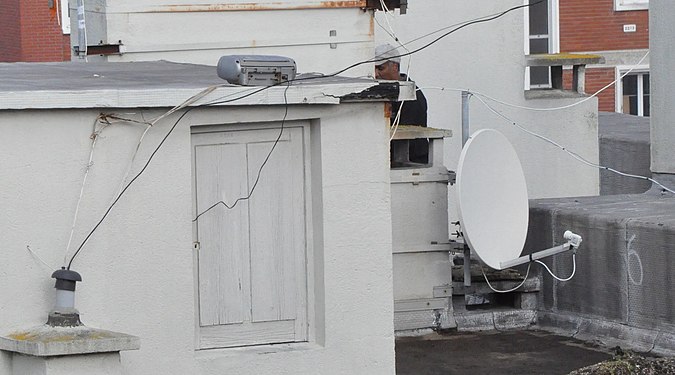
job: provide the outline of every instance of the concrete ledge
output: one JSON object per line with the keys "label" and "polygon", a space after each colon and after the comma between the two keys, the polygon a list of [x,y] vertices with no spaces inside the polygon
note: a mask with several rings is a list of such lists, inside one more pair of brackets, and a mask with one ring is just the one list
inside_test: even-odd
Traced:
{"label": "concrete ledge", "polygon": [[[537,277],[530,277],[520,288],[512,293],[528,293],[541,291],[541,280]],[[511,289],[519,285],[523,281],[517,280],[498,280],[489,282],[496,290],[506,290]],[[472,281],[471,294],[490,294],[495,292],[483,281]],[[453,281],[452,288],[453,295],[465,295],[465,287],[463,282],[457,281]]]}
{"label": "concrete ledge", "polygon": [[526,56],[526,66],[553,66],[576,65],[580,65],[601,64],[605,61],[602,55],[558,53],[556,54],[534,54]]}
{"label": "concrete ledge", "polygon": [[536,328],[548,331],[557,334],[571,337],[585,341],[598,343],[603,346],[610,347],[618,346],[639,352],[667,356],[675,356],[675,335],[669,332],[633,327],[618,323],[585,316],[548,312],[539,312]]}
{"label": "concrete ledge", "polygon": [[524,96],[526,100],[543,99],[570,99],[585,98],[589,96],[585,94],[579,93],[575,91],[556,89],[531,89],[524,92]]}
{"label": "concrete ledge", "polygon": [[0,337],[0,350],[30,355],[40,357],[112,352],[118,352],[124,350],[136,350],[140,348],[140,341],[138,337],[125,334],[82,326],[74,327],[54,327],[43,325],[26,330],[12,333],[6,336]]}
{"label": "concrete ledge", "polygon": [[[675,261],[675,195],[651,191],[644,194],[536,200],[530,202],[530,226],[525,253],[559,243],[561,235],[566,228],[583,236],[583,242],[577,253],[576,277],[567,282],[558,282],[544,275],[539,323],[543,328],[559,327],[562,332],[574,332],[574,337],[586,340],[596,339],[609,346],[618,345],[640,351],[675,355],[675,306],[672,302],[675,280],[672,276],[672,265]],[[572,265],[570,255],[561,255],[545,260],[556,274],[565,275],[570,273]]]}
{"label": "concrete ledge", "polygon": [[[417,126],[403,125],[399,125],[394,135],[393,140],[404,140],[428,138],[433,139],[441,139],[447,137],[452,137],[452,130],[444,129],[440,129],[427,127]],[[393,128],[390,132],[394,132]]]}

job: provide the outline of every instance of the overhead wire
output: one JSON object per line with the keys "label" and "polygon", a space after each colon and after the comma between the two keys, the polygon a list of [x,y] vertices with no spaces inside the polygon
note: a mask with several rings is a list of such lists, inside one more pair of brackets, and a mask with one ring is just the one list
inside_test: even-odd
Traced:
{"label": "overhead wire", "polygon": [[482,99],[484,98],[509,107],[526,110],[537,111],[551,111],[562,110],[570,108],[580,104],[596,96],[601,92],[615,84],[624,77],[639,66],[649,54],[648,51],[642,58],[620,77],[597,91],[590,96],[581,100],[565,106],[542,108],[522,106],[508,103],[474,90],[469,89],[438,87],[424,87],[425,90],[433,90],[463,92],[467,92],[473,95],[493,113],[511,123],[519,129],[533,136],[551,144],[566,152],[575,159],[588,166],[607,171],[621,176],[648,181],[660,187],[665,191],[675,194],[675,190],[667,187],[660,182],[650,177],[623,172],[611,167],[603,166],[589,161],[574,152],[552,140],[529,130],[519,125],[514,121],[504,115],[488,104]]}
{"label": "overhead wire", "polygon": [[622,176],[649,181],[657,185],[666,191],[675,194],[675,190],[669,188],[658,181],[650,177],[643,176],[622,172],[610,167],[605,166],[589,161],[577,153],[570,150],[566,147],[561,145],[554,141],[544,136],[529,130],[520,125],[516,122],[495,109],[484,101],[479,95],[475,97],[493,113],[507,121],[517,128],[524,132],[555,146],[585,165],[602,170],[605,170]]}
{"label": "overhead wire", "polygon": [[284,100],[285,108],[283,117],[281,121],[279,133],[268,153],[258,170],[256,178],[247,195],[237,198],[230,206],[222,200],[212,205],[197,215],[192,221],[196,222],[200,217],[219,205],[223,205],[228,209],[232,209],[241,201],[250,199],[258,184],[263,169],[267,163],[280,140],[283,134],[285,121],[286,121],[288,113],[288,108],[287,91],[290,86],[290,82],[284,90]]}
{"label": "overhead wire", "polygon": [[[497,293],[509,293],[514,291],[522,287],[526,282],[530,272],[531,266],[533,262],[529,262],[526,273],[521,283],[514,287],[506,290],[501,290],[494,287],[490,282],[484,270],[482,263],[480,265],[481,271],[484,278],[489,288],[493,291]],[[542,265],[553,278],[561,282],[566,282],[571,280],[575,276],[576,270],[576,250],[573,254],[573,269],[571,275],[565,279],[554,274],[548,266],[543,262],[539,260],[535,260],[533,261],[541,265]]]}
{"label": "overhead wire", "polygon": [[109,206],[99,221],[95,225],[78,247],[77,249],[70,259],[66,269],[70,269],[74,260],[80,252],[89,239],[103,222],[114,206],[118,203],[120,199],[129,188],[144,172],[156,154],[183,117],[187,115],[191,110],[198,107],[190,107],[181,115],[162,139],[159,144],[151,154],[145,164],[139,172],[124,188],[117,196]]}
{"label": "overhead wire", "polygon": [[364,64],[388,60],[389,59],[395,57],[402,57],[412,55],[425,49],[438,42],[448,36],[468,26],[480,23],[488,22],[499,18],[511,12],[519,9],[533,6],[546,0],[541,0],[535,3],[521,5],[512,7],[493,15],[474,19],[466,22],[454,28],[420,47],[408,52],[385,58],[373,58],[352,64],[327,76],[335,76],[353,68]]}
{"label": "overhead wire", "polygon": [[[97,118],[94,127],[96,127],[96,123],[101,122],[110,125],[109,119],[147,124],[148,126],[140,138],[135,151],[128,166],[127,170],[122,180],[122,187],[131,170],[132,164],[137,154],[144,137],[150,127],[162,119],[171,114],[194,103],[222,85],[215,85],[207,88],[192,96],[180,104],[174,107],[162,115],[148,122],[137,121],[132,119],[125,118],[112,114],[100,114]],[[78,247],[68,263],[67,268],[69,270],[73,261],[91,236],[105,219],[111,210],[116,204],[120,197],[145,169],[158,149],[171,132],[169,132],[149,159],[140,173],[125,187],[121,188],[102,217],[89,233]],[[84,189],[89,171],[92,165],[95,145],[98,137],[102,129],[97,132],[95,129],[92,135],[93,140],[89,158],[79,196],[68,242],[64,258],[64,265],[67,259],[74,232],[80,206],[83,196]]]}
{"label": "overhead wire", "polygon": [[[390,30],[385,29],[377,20],[377,16],[375,19],[378,25],[396,42],[407,52],[411,52],[405,47],[405,44],[401,43],[399,39],[389,21],[388,16],[390,15],[390,11],[387,6],[384,0],[380,0],[381,6],[384,12],[384,17],[387,24]],[[402,110],[406,100],[401,100],[391,125],[390,128],[390,141],[394,138],[399,126],[401,119]],[[412,64],[412,56],[410,54],[408,62],[408,73],[406,76],[406,81],[409,81],[409,76]],[[400,62],[399,65],[400,68]]]}
{"label": "overhead wire", "polygon": [[[169,111],[151,121],[153,125],[160,120],[167,117],[170,113],[174,113],[181,109],[188,107],[178,118],[151,154],[142,168],[117,195],[113,201],[108,207],[101,218],[89,232],[70,259],[66,269],[70,269],[74,261],[93,234],[103,222],[116,204],[133,183],[143,174],[156,154],[176,127],[185,116],[193,109],[208,105],[214,105],[212,103],[189,107],[187,105],[195,103],[216,88],[223,85],[212,86],[198,93],[179,105],[173,108]],[[281,136],[283,129],[283,120],[282,123],[282,130],[259,170],[256,182],[247,197],[243,197],[237,200],[231,207],[233,208],[237,202],[250,198],[260,177],[262,169],[271,155]],[[287,86],[284,90],[285,108],[284,122],[288,112],[288,106],[286,93],[290,85],[289,81]],[[240,97],[246,97],[263,90],[256,90],[253,92]],[[262,88],[268,88],[272,86],[266,86]],[[220,101],[218,103],[228,102],[226,101]],[[223,202],[227,208],[229,206]],[[214,206],[218,206],[217,202]]]}
{"label": "overhead wire", "polygon": [[553,111],[565,109],[573,107],[583,103],[591,99],[610,87],[614,85],[635,69],[639,67],[649,54],[648,50],[640,60],[629,69],[612,82],[606,85],[591,95],[583,99],[565,106],[553,107],[545,108],[522,106],[505,102],[479,92],[472,91],[473,95],[482,96],[490,100],[509,107],[533,111]]}
{"label": "overhead wire", "polygon": [[90,149],[89,156],[81,186],[79,196],[76,205],[70,232],[69,238],[67,243],[63,261],[65,265],[67,259],[74,234],[79,214],[79,211],[84,194],[85,187],[89,172],[93,164],[94,151],[99,136],[101,132],[107,125],[103,125],[100,130],[95,129],[100,122],[102,116],[100,115],[95,118],[92,135],[90,137],[92,140],[92,144]]}
{"label": "overhead wire", "polygon": [[536,262],[544,267],[553,278],[561,282],[565,282],[570,280],[574,277],[576,270],[576,250],[573,254],[573,268],[572,272],[570,276],[566,278],[562,278],[558,276],[555,275],[545,263],[539,260],[535,260],[535,263]]}
{"label": "overhead wire", "polygon": [[[355,63],[333,73],[326,75],[322,75],[303,78],[298,78],[254,89],[242,95],[237,96],[233,98],[224,99],[236,94],[230,95],[201,104],[194,106],[192,105],[204,96],[222,85],[212,86],[194,96],[152,121],[153,124],[182,109],[187,108],[179,117],[162,139],[139,172],[135,176],[119,193],[106,210],[101,218],[88,233],[68,262],[67,269],[70,269],[74,260],[87,242],[96,231],[120,199],[129,188],[144,172],[156,154],[183,118],[193,109],[200,107],[216,105],[228,103],[243,99],[285,83],[287,86],[284,90],[284,96],[286,99],[286,92],[291,83],[313,79],[334,77],[355,67],[362,65],[381,61],[385,61],[393,57],[400,57],[409,56],[421,51],[438,42],[444,38],[470,25],[491,21],[499,18],[515,10],[535,5],[545,0],[541,0],[536,3],[515,6],[493,15],[475,19],[464,23],[441,35],[430,42],[414,50],[399,55],[386,58],[372,58]],[[271,152],[266,159],[267,160],[271,154]]]}
{"label": "overhead wire", "polygon": [[54,270],[54,268],[46,262],[34,251],[30,248],[30,245],[26,245],[26,248],[28,252],[40,262],[44,265],[50,270]]}
{"label": "overhead wire", "polygon": [[480,96],[489,100],[509,107],[526,110],[535,111],[554,111],[566,109],[579,105],[595,97],[608,88],[614,85],[634,70],[639,68],[649,54],[648,50],[638,62],[634,64],[625,72],[616,79],[595,92],[589,96],[568,105],[553,107],[535,107],[523,106],[506,102],[475,90],[470,89],[452,88],[427,86],[422,88],[426,90],[455,91],[459,92],[464,91],[468,92],[476,96]]}
{"label": "overhead wire", "polygon": [[480,264],[481,271],[487,284],[490,289],[497,293],[507,293],[512,292],[518,289],[524,285],[528,278],[532,263],[530,262],[528,265],[526,274],[523,279],[522,282],[515,287],[507,290],[500,290],[495,288],[490,282],[485,272],[482,264]]}

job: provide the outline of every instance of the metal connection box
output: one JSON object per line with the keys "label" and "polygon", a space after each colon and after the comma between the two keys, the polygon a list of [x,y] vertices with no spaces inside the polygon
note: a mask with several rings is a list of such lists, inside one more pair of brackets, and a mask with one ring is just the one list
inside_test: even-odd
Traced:
{"label": "metal connection box", "polygon": [[247,86],[269,86],[292,80],[295,78],[297,68],[294,60],[288,57],[269,55],[229,55],[220,57],[217,67],[217,72],[219,77],[228,81],[229,83]]}

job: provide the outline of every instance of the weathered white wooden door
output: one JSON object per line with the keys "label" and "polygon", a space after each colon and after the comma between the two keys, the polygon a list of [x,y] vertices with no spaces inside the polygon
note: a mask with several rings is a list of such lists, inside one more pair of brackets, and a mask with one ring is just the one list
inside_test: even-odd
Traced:
{"label": "weathered white wooden door", "polygon": [[304,129],[300,126],[286,127],[258,178],[258,173],[279,134],[279,128],[220,131],[192,134],[196,214],[202,213],[214,204],[222,201],[231,207],[238,198],[246,197],[255,184],[254,192],[248,200],[240,200],[232,209],[220,204],[199,217],[196,223],[196,233],[200,248],[197,255],[199,343],[200,349],[303,341],[307,341],[307,324],[306,219]]}

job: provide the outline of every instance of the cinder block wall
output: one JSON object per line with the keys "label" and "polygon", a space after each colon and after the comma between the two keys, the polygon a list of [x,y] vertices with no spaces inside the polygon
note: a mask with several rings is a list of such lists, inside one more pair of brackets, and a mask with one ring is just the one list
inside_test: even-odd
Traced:
{"label": "cinder block wall", "polygon": [[[608,345],[618,345],[641,350],[653,350],[663,353],[675,351],[675,300],[672,292],[675,288],[675,277],[671,276],[675,263],[675,251],[672,245],[675,241],[675,198],[670,195],[619,195],[595,197],[536,200],[530,202],[530,227],[525,252],[532,252],[563,243],[562,234],[568,229],[584,237],[577,255],[576,275],[569,282],[559,282],[543,271],[543,290],[540,303],[540,326],[552,328],[587,339],[598,340]],[[550,258],[545,261],[558,276],[567,278],[572,272],[572,253],[565,253]]]}

